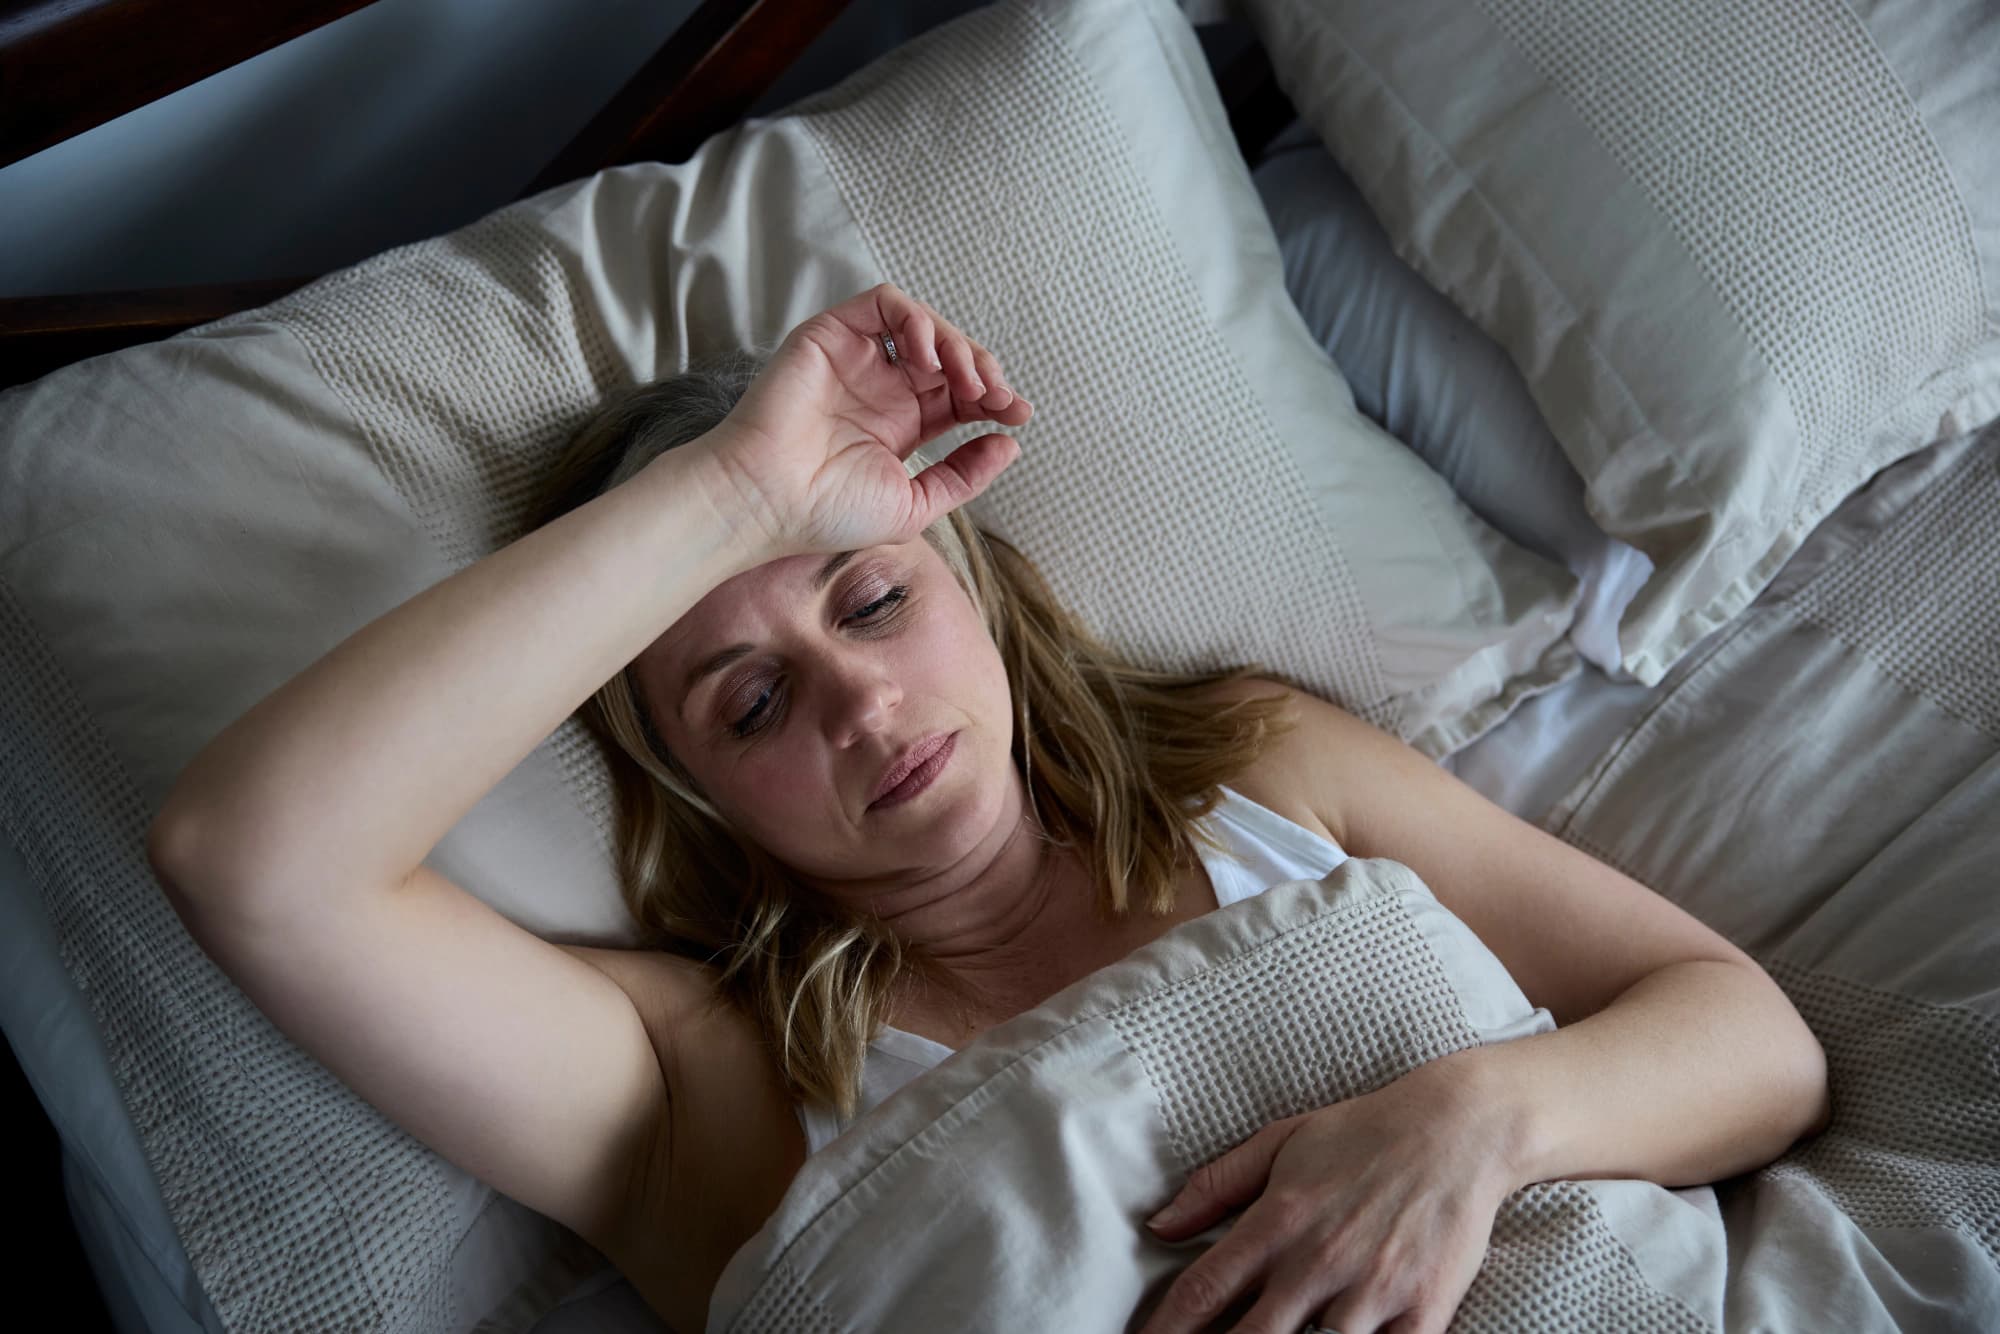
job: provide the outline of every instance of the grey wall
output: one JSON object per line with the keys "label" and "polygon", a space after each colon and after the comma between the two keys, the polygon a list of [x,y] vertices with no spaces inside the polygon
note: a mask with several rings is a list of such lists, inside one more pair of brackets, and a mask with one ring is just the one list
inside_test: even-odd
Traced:
{"label": "grey wall", "polygon": [[[391,247],[451,230],[511,201],[693,9],[695,0],[382,0],[362,10],[105,125],[0,170],[0,297],[320,274]],[[977,6],[969,0],[856,0],[751,111],[762,115],[833,81],[924,28]]]}

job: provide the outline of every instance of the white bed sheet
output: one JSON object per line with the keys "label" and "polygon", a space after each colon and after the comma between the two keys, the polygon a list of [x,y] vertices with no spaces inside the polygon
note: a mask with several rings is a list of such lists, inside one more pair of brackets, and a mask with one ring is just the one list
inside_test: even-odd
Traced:
{"label": "white bed sheet", "polygon": [[1443,761],[1446,768],[1488,798],[1523,819],[1537,824],[1638,717],[1658,692],[1635,681],[1617,682],[1588,661],[1578,674],[1555,688],[1526,700],[1497,727]]}

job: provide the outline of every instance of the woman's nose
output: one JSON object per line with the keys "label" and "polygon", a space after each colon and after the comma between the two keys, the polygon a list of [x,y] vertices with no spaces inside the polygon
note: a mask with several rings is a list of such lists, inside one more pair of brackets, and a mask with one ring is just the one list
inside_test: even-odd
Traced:
{"label": "woman's nose", "polygon": [[846,747],[891,727],[902,693],[900,687],[879,663],[856,658],[834,663],[829,667],[826,679],[829,707],[829,727],[833,741],[839,746]]}

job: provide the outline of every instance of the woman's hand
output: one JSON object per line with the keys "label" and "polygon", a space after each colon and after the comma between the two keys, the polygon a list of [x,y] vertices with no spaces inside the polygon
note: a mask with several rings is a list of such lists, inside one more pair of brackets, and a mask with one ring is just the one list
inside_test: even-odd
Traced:
{"label": "woman's hand", "polygon": [[[1017,441],[995,432],[969,441],[913,478],[903,462],[919,446],[959,423],[984,419],[1016,427],[1028,421],[1033,408],[1007,385],[996,358],[919,301],[886,282],[810,318],[792,330],[711,438],[716,462],[763,535],[772,558],[906,542],[939,517],[982,492],[1020,453]],[[893,337],[897,359],[892,365],[881,336]]]}
{"label": "woman's hand", "polygon": [[1150,1226],[1164,1241],[1199,1235],[1236,1207],[1249,1206],[1225,1236],[1178,1275],[1139,1334],[1195,1334],[1253,1290],[1262,1294],[1231,1334],[1297,1334],[1312,1324],[1346,1334],[1437,1334],[1445,1329],[1481,1266],[1499,1205],[1514,1188],[1489,1137],[1482,1135],[1478,1107],[1435,1061],[1365,1095],[1274,1123],[1194,1173],[1187,1186]]}

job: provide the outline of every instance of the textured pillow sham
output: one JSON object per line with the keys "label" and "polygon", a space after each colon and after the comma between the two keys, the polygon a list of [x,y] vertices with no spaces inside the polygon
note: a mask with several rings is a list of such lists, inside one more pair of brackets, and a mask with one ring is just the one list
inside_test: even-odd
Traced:
{"label": "textured pillow sham", "polygon": [[1515,542],[1565,564],[1580,579],[1581,593],[1569,636],[1581,656],[1615,679],[1624,679],[1617,624],[1652,567],[1644,554],[1600,530],[1585,508],[1583,481],[1555,441],[1508,356],[1414,270],[1399,260],[1372,212],[1306,122],[1295,120],[1266,147],[1252,174],[1281,248],[1287,289],[1307,326],[1346,378],[1361,410],[1421,456],[1474,511]]}
{"label": "textured pillow sham", "polygon": [[[972,513],[1032,554],[1070,605],[1128,652],[1177,668],[1255,657],[1440,755],[1578,666],[1564,639],[1575,580],[1485,527],[1414,457],[1365,419],[1284,295],[1274,243],[1190,27],[1168,0],[999,4],[940,27],[805,105],[719,134],[686,163],[609,170],[330,275],[283,299],[165,341],[86,361],[0,396],[0,824],[30,867],[100,1031],[177,1232],[202,1286],[225,1321],[245,1327],[519,1328],[602,1258],[406,1137],[279,1034],[190,941],[145,866],[144,829],[176,773],[216,732],[365,623],[520,535],[534,490],[567,437],[607,392],[730,347],[766,344],[829,303],[891,277],[998,349],[1039,410],[1019,461]],[[613,874],[609,775],[585,732],[567,723],[475,805],[425,861],[525,927],[554,940],[637,944]]]}
{"label": "textured pillow sham", "polygon": [[1627,670],[1650,686],[1697,640],[1746,606],[1819,520],[1883,465],[2000,414],[2000,178],[1990,146],[2000,113],[2000,10],[1979,3],[1846,5],[1838,0],[1749,0],[1721,7],[1692,3],[1533,5],[1520,0],[1375,4],[1360,0],[1238,0],[1271,56],[1281,85],[1370,203],[1404,257],[1510,353],[1557,438],[1586,481],[1589,510],[1607,532],[1646,553],[1657,569],[1629,606],[1619,636]]}

